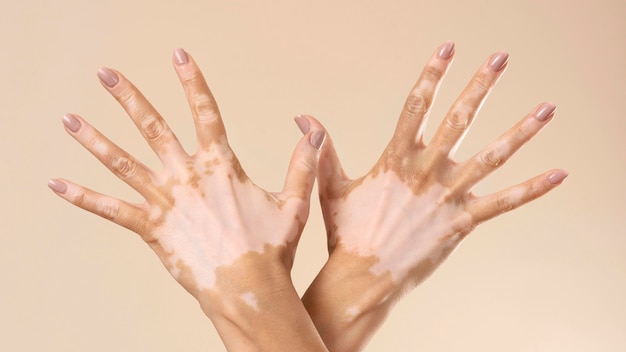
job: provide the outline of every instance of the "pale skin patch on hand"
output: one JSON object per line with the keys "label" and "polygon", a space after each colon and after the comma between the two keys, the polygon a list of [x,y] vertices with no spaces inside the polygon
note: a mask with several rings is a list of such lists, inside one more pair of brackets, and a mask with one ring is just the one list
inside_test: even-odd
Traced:
{"label": "pale skin patch on hand", "polygon": [[460,242],[472,224],[472,218],[457,202],[449,201],[449,191],[444,187],[434,183],[424,192],[417,195],[393,172],[381,172],[374,177],[368,176],[362,180],[363,187],[353,188],[346,197],[335,200],[328,205],[334,214],[329,243],[339,242],[345,250],[361,257],[374,257],[378,259],[370,268],[374,275],[391,274],[394,282],[398,284],[405,281],[420,282],[432,272],[433,268],[443,261]]}
{"label": "pale skin patch on hand", "polygon": [[253,309],[258,311],[258,303],[256,297],[254,293],[250,291],[240,294],[240,298],[249,306]]}
{"label": "pale skin patch on hand", "polygon": [[[296,242],[303,229],[307,207],[303,207],[303,200],[296,197],[281,199],[255,186],[247,177],[237,162],[233,164],[236,158],[228,158],[228,162],[221,162],[219,157],[203,154],[202,160],[211,160],[214,170],[209,174],[204,173],[206,161],[194,161],[198,156],[187,161],[184,173],[177,176],[182,182],[171,176],[157,187],[159,195],[146,203],[149,213],[148,225],[141,230],[143,239],[153,248],[172,275],[183,284],[187,290],[196,294],[200,291],[215,288],[216,268],[230,265],[247,252],[262,253],[267,246],[278,246]],[[294,243],[290,252],[279,257],[280,263],[291,268],[295,247]],[[253,223],[247,219],[256,219]]]}

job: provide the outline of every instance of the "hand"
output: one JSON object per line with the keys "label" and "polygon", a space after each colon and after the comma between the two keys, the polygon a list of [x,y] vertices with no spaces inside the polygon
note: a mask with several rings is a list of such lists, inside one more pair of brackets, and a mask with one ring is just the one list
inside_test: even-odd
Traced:
{"label": "hand", "polygon": [[213,320],[228,349],[264,349],[275,351],[288,347],[300,350],[325,350],[291,283],[290,272],[296,247],[309,212],[310,195],[316,174],[319,150],[326,134],[322,129],[308,128],[306,120],[300,117],[295,119],[306,134],[296,147],[291,160],[283,190],[278,193],[268,192],[258,187],[248,178],[230,147],[217,105],[198,67],[188,54],[179,48],[174,57],[176,71],[184,88],[192,111],[198,139],[198,148],[195,154],[187,154],[165,121],[143,95],[119,72],[105,68],[97,72],[102,84],[122,105],[163,164],[163,171],[151,170],[109,140],[79,116],[67,114],[63,119],[66,131],[95,156],[111,171],[146,198],[142,204],[133,204],[98,193],[66,180],[51,180],[49,185],[59,195],[73,204],[110,220],[135,232],[151,247],[173,277],[200,302],[202,309]]}
{"label": "hand", "polygon": [[321,205],[328,234],[329,260],[303,298],[305,304],[329,349],[335,351],[353,351],[361,348],[383,320],[395,301],[430,275],[477,225],[498,215],[516,208],[546,193],[558,185],[568,174],[562,170],[553,170],[520,184],[490,195],[476,196],[470,192],[477,183],[501,165],[546,125],[554,114],[555,106],[550,103],[542,103],[507,132],[469,160],[457,163],[452,160],[455,151],[488,94],[507,66],[508,54],[504,52],[495,53],[480,67],[469,84],[452,106],[428,146],[423,141],[424,125],[440,84],[452,60],[454,48],[452,43],[445,43],[433,54],[405,103],[392,139],[376,164],[365,176],[352,180],[344,174],[331,140],[327,140],[320,159],[318,179]]}

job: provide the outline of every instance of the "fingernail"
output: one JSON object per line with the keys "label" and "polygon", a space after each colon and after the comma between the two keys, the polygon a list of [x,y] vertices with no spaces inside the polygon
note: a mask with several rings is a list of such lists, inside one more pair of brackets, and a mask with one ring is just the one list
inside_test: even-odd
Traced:
{"label": "fingernail", "polygon": [[557,170],[548,176],[548,179],[551,184],[558,184],[562,182],[568,175],[568,173],[564,170]]}
{"label": "fingernail", "polygon": [[80,121],[74,116],[70,114],[65,114],[62,119],[62,121],[65,127],[72,132],[76,132],[80,129],[81,125]]}
{"label": "fingernail", "polygon": [[189,59],[187,53],[181,48],[177,48],[174,52],[175,61],[177,65],[183,65],[189,62]]}
{"label": "fingernail", "polygon": [[317,131],[313,132],[310,138],[310,142],[315,148],[319,150],[324,142],[326,133],[325,132],[320,130],[321,131]]}
{"label": "fingernail", "polygon": [[67,190],[67,185],[59,180],[52,179],[48,181],[48,187],[55,192],[60,194],[64,194]]}
{"label": "fingernail", "polygon": [[509,55],[507,52],[499,52],[495,54],[494,54],[491,59],[489,63],[489,67],[494,71],[498,72],[499,71],[504,67],[507,62]]}
{"label": "fingernail", "polygon": [[556,106],[552,103],[543,103],[537,111],[535,115],[535,116],[538,121],[543,121],[541,122],[548,120],[553,114],[556,108]]}
{"label": "fingernail", "polygon": [[294,119],[299,128],[303,134],[305,134],[309,131],[310,127],[310,123],[308,119],[301,115],[297,115]]}
{"label": "fingernail", "polygon": [[439,47],[438,54],[439,58],[443,59],[444,60],[449,59],[452,55],[454,51],[454,43],[452,42],[446,42]]}
{"label": "fingernail", "polygon": [[99,78],[105,85],[109,87],[113,87],[118,83],[119,79],[117,75],[111,70],[107,68],[103,68],[99,69],[97,74]]}

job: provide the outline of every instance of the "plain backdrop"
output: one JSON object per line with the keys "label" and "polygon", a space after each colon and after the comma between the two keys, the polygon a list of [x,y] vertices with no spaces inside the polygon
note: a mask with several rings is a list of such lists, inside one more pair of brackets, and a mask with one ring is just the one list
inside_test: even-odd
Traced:
{"label": "plain backdrop", "polygon": [[[475,189],[480,194],[496,191],[554,167],[566,168],[571,176],[554,193],[480,226],[430,279],[404,298],[366,349],[372,351],[626,351],[626,243],[624,214],[626,170],[625,121],[626,2],[622,0],[407,1],[286,1],[137,1],[25,0],[0,3],[0,166],[0,270],[0,351],[224,351],[217,334],[194,300],[169,275],[149,249],[135,234],[72,206],[46,189],[48,178],[65,177],[105,193],[136,202],[141,198],[102,166],[63,131],[60,117],[67,112],[80,114],[147,165],[158,168],[157,160],[123,111],[98,82],[95,73],[103,65],[123,71],[158,108],[190,152],[195,148],[192,120],[171,63],[172,49],[183,46],[200,64],[219,103],[232,145],[251,179],[268,190],[280,190],[290,153],[300,134],[291,117],[301,112],[321,119],[332,134],[348,175],[358,177],[371,167],[390,138],[403,101],[430,54],[444,40],[456,41],[456,57],[436,102],[427,132],[428,137],[478,66],[495,50],[510,51],[509,68],[484,106],[456,156],[458,161],[473,155],[543,100],[557,103],[557,115],[550,125],[504,166]],[[316,196],[292,271],[297,290],[302,293],[326,259],[325,234]]]}

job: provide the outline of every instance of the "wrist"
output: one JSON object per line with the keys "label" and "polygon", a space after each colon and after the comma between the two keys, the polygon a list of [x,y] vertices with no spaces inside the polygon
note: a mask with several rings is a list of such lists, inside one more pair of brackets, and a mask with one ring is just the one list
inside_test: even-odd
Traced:
{"label": "wrist", "polygon": [[399,287],[393,283],[390,273],[375,273],[371,270],[377,261],[376,257],[363,257],[347,251],[339,245],[333,252],[327,262],[304,295],[302,300],[329,350],[338,351],[351,351],[360,350],[382,323],[397,300],[400,292]]}
{"label": "wrist", "polygon": [[281,259],[280,248],[267,248],[263,253],[249,252],[230,265],[217,268],[215,285],[210,289],[202,290],[197,297],[203,312],[210,318],[228,350],[237,351],[325,351],[324,345],[304,307],[291,281],[290,272]]}

